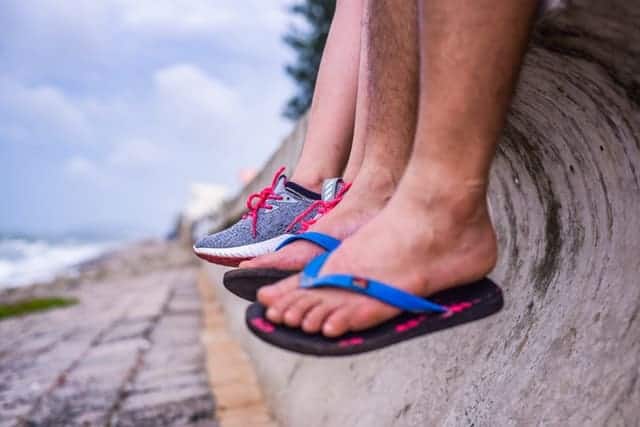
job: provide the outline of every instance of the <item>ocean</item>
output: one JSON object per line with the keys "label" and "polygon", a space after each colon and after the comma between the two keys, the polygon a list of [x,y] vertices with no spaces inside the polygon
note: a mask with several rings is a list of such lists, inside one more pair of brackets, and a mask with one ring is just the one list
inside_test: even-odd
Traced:
{"label": "ocean", "polygon": [[78,265],[98,257],[124,244],[123,240],[66,236],[62,237],[39,237],[23,235],[0,235],[0,289],[24,286],[36,282],[42,282],[52,279],[61,274],[73,275]]}

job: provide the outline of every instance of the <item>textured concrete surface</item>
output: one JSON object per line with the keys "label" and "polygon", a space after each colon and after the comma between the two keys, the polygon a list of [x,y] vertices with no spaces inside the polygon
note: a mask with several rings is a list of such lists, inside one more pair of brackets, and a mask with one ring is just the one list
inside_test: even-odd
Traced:
{"label": "textured concrete surface", "polygon": [[[602,2],[579,1],[589,9],[574,8],[548,16],[537,28],[492,175],[490,202],[500,241],[500,263],[491,276],[505,288],[506,305],[502,313],[485,320],[366,355],[342,359],[314,359],[273,349],[250,336],[244,328],[244,304],[230,294],[220,294],[233,332],[245,342],[279,422],[286,426],[521,426],[536,425],[581,426],[640,426],[640,238],[640,66],[640,3],[620,1]],[[209,267],[211,277],[219,277],[221,270]]]}
{"label": "textured concrete surface", "polygon": [[200,336],[202,319],[194,267],[187,267],[133,277],[80,284],[64,292],[79,299],[79,305],[0,322],[0,426],[216,426],[213,416],[214,403],[208,385]]}

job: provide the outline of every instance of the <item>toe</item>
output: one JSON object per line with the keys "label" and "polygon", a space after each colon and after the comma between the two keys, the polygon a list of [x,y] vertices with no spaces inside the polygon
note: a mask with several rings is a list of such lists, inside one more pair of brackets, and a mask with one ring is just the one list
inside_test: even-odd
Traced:
{"label": "toe", "polygon": [[302,328],[304,332],[309,333],[316,333],[320,332],[323,323],[326,318],[331,312],[331,307],[327,304],[322,304],[322,303],[314,306],[308,311],[303,320],[302,324]]}
{"label": "toe", "polygon": [[276,300],[273,304],[268,307],[266,314],[268,319],[275,323],[282,323],[284,320],[284,313],[300,298],[305,295],[299,290],[295,290],[295,291],[284,294]]}
{"label": "toe", "polygon": [[240,264],[240,268],[274,268],[286,270],[300,270],[316,255],[322,252],[321,249],[307,242],[299,241],[293,243],[278,251],[259,256],[250,260],[244,261]]}
{"label": "toe", "polygon": [[264,305],[271,306],[284,295],[290,293],[298,288],[299,282],[299,275],[294,275],[296,276],[289,277],[272,285],[260,288],[257,295],[258,301]]}
{"label": "toe", "polygon": [[343,306],[331,313],[326,319],[322,327],[322,332],[325,336],[330,337],[337,337],[346,333],[349,329],[349,318],[352,312],[352,310],[347,306]]}
{"label": "toe", "polygon": [[392,318],[400,313],[398,309],[383,303],[361,296],[354,296],[352,303],[353,309],[348,319],[348,329],[355,331],[361,331],[378,325]]}
{"label": "toe", "polygon": [[244,261],[242,261],[239,265],[240,268],[261,268],[272,267],[277,264],[278,256],[274,253],[271,253],[263,255]]}
{"label": "toe", "polygon": [[288,308],[284,314],[284,323],[291,327],[299,327],[308,311],[321,302],[319,298],[307,292],[306,293],[300,292],[304,294],[292,304]]}

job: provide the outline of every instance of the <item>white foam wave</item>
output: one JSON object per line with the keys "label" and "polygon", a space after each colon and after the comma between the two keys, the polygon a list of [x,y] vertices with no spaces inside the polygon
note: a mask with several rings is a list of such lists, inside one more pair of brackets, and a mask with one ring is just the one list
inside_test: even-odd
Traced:
{"label": "white foam wave", "polygon": [[54,243],[43,240],[30,240],[18,238],[0,239],[0,288],[23,286],[35,282],[49,280],[62,273],[73,273],[73,267],[81,263],[95,258],[116,247],[118,243],[110,242],[75,242],[71,241]]}

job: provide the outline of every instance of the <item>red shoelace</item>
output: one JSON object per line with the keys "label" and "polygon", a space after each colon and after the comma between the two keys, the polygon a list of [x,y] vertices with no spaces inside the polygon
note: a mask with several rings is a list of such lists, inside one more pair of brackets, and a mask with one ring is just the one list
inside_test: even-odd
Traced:
{"label": "red shoelace", "polygon": [[[320,200],[315,201],[309,205],[310,206],[295,218],[285,231],[290,231],[294,228],[296,224],[300,223],[299,233],[307,231],[309,227],[316,223],[321,217],[331,211],[342,199],[351,186],[351,183],[344,183],[333,199],[328,201]],[[311,218],[305,219],[310,213],[317,209],[317,214]]]}
{"label": "red shoelace", "polygon": [[242,218],[251,218],[252,222],[252,234],[255,239],[257,233],[257,221],[260,208],[270,210],[274,207],[267,202],[270,200],[282,200],[283,197],[274,193],[276,187],[280,176],[285,169],[285,167],[281,167],[275,174],[270,187],[266,187],[260,192],[251,194],[248,198],[246,204],[248,212],[243,215]]}

